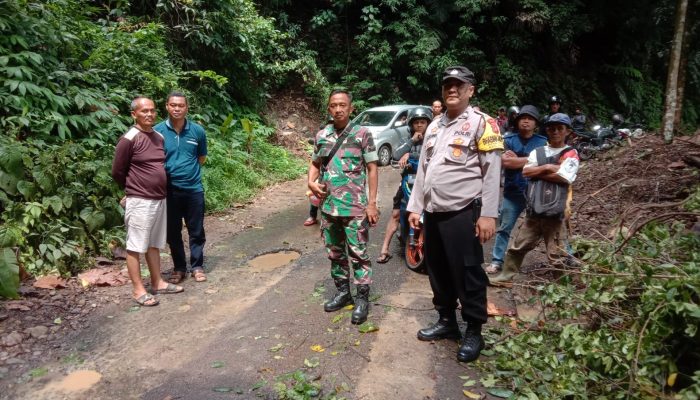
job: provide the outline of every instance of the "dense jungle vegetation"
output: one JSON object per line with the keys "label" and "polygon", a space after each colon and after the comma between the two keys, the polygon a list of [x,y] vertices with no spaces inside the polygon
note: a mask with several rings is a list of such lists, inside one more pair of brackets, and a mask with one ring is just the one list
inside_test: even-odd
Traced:
{"label": "dense jungle vegetation", "polygon": [[[116,203],[121,194],[109,176],[114,144],[131,123],[128,106],[136,94],[153,97],[162,108],[165,95],[175,88],[188,93],[192,118],[206,126],[210,144],[204,181],[209,210],[219,210],[248,197],[267,183],[299,176],[305,164],[269,141],[275,132],[265,118],[265,106],[281,89],[300,88],[322,110],[330,86],[344,86],[354,93],[357,109],[394,102],[429,103],[439,96],[440,72],[449,65],[465,64],[475,71],[479,82],[475,102],[491,114],[500,105],[532,103],[544,108],[548,95],[562,96],[565,110],[580,104],[588,115],[604,123],[616,111],[653,129],[661,123],[666,75],[674,23],[675,3],[646,0],[601,1],[487,0],[266,1],[234,0],[45,0],[0,0],[0,228],[0,296],[16,297],[19,265],[31,275],[75,273],[90,264],[89,259],[123,243],[122,212]],[[576,324],[543,333],[525,332],[494,346],[494,373],[487,382],[492,387],[505,386],[514,396],[544,398],[656,398],[673,389],[677,378],[683,382],[685,399],[700,396],[700,374],[677,368],[678,355],[698,340],[698,239],[675,226],[651,226],[617,258],[610,258],[604,245],[585,247],[589,262],[619,273],[608,276],[593,273],[584,277],[591,290],[581,293],[573,286],[542,287],[546,304],[564,306],[563,321],[596,309],[605,317],[594,332]],[[691,1],[682,67],[685,88],[682,131],[693,131],[700,120],[700,53],[698,45],[698,1]],[[652,280],[660,268],[685,279]],[[638,253],[649,263],[633,263]]]}

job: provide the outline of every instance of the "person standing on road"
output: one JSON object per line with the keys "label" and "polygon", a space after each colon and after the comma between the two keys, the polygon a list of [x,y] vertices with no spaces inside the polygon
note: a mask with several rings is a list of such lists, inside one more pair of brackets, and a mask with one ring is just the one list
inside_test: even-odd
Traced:
{"label": "person standing on road", "polygon": [[443,104],[441,100],[437,99],[432,104],[432,108],[431,106],[433,116],[433,120],[439,119],[442,115],[443,109]]}
{"label": "person standing on road", "polygon": [[487,306],[486,290],[488,279],[481,265],[483,261],[482,244],[494,236],[499,200],[502,139],[495,119],[481,112],[474,111],[469,102],[474,93],[475,77],[464,65],[446,68],[442,82],[442,93],[446,106],[446,114],[429,124],[421,153],[416,180],[408,206],[410,226],[419,228],[420,214],[424,213],[425,250],[426,264],[433,295],[433,303],[440,316],[436,323],[417,332],[418,339],[426,341],[460,337],[455,311],[459,300],[463,319],[467,325],[457,356],[458,361],[469,362],[478,358],[484,345],[480,327],[487,321]]}
{"label": "person standing on road", "polygon": [[565,202],[560,213],[555,216],[546,216],[534,215],[532,204],[528,204],[526,216],[506,253],[503,269],[499,275],[490,278],[490,284],[495,286],[508,285],[519,271],[526,254],[533,249],[544,239],[548,260],[552,264],[562,266],[567,263],[566,240],[566,229],[563,229],[563,221],[566,215],[570,213],[570,204],[572,197],[572,184],[576,177],[579,165],[579,157],[576,150],[566,145],[566,137],[573,132],[570,117],[563,113],[557,113],[550,116],[545,127],[549,137],[549,143],[543,147],[542,156],[547,161],[553,161],[548,163],[540,163],[537,154],[537,149],[532,150],[523,169],[523,176],[529,179],[529,185],[538,180],[552,182],[566,190]]}
{"label": "person standing on road", "polygon": [[[136,123],[119,140],[116,146],[111,175],[119,187],[125,189],[126,195],[121,202],[125,209],[127,268],[133,287],[133,300],[143,306],[155,306],[160,303],[152,294],[178,293],[183,291],[182,287],[163,281],[160,269],[160,249],[165,248],[166,236],[166,205],[167,181],[164,165],[165,157],[162,135],[153,129],[156,115],[155,103],[150,99],[145,97],[136,97],[131,104],[131,114]],[[140,262],[140,254],[144,254],[150,273],[152,295],[147,292],[141,279]]]}
{"label": "person standing on road", "polygon": [[351,94],[344,90],[333,90],[329,96],[328,111],[333,117],[333,122],[317,133],[314,152],[308,174],[308,187],[322,202],[320,206],[322,218],[321,228],[331,266],[331,275],[337,289],[335,296],[324,304],[324,310],[331,313],[353,303],[350,288],[351,265],[353,272],[353,282],[358,287],[351,323],[360,324],[366,321],[369,308],[369,298],[372,270],[367,248],[370,226],[375,226],[378,220],[377,198],[378,176],[377,162],[378,157],[372,135],[366,128],[348,123],[353,109]]}
{"label": "person standing on road", "polygon": [[164,136],[166,159],[165,165],[168,178],[167,203],[167,239],[174,265],[174,270],[170,278],[170,283],[178,284],[185,278],[187,271],[186,257],[182,235],[182,224],[183,218],[187,228],[189,240],[191,274],[197,282],[205,282],[203,247],[205,243],[204,218],[205,203],[204,192],[201,176],[201,166],[205,162],[207,154],[207,139],[203,127],[186,118],[188,111],[188,101],[182,92],[172,92],[167,96],[166,105],[168,119],[153,127]]}
{"label": "person standing on road", "polygon": [[504,174],[503,199],[499,214],[499,226],[492,252],[491,264],[484,269],[489,274],[496,274],[501,270],[511,231],[526,205],[525,191],[528,183],[522,174],[522,168],[527,162],[530,152],[536,148],[546,145],[547,141],[545,137],[535,133],[539,119],[539,113],[536,107],[529,105],[523,105],[515,121],[519,133],[509,133],[504,135],[505,151],[501,158]]}
{"label": "person standing on road", "polygon": [[[409,163],[409,159],[418,159],[422,145],[424,134],[428,125],[432,120],[432,116],[424,108],[417,108],[409,114],[408,124],[411,137],[408,142],[396,149],[394,157],[398,157],[397,152],[405,151],[405,154],[401,155],[398,161],[398,165],[401,171],[403,177]],[[392,214],[387,226],[383,243],[380,251],[380,255],[376,260],[377,263],[383,264],[388,262],[393,256],[389,249],[390,243],[400,224],[400,208],[404,193],[401,182],[393,199]]]}

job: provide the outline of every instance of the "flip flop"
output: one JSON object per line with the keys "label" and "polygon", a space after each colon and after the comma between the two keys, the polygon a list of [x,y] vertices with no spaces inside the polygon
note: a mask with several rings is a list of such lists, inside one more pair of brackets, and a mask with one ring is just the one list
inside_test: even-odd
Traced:
{"label": "flip flop", "polygon": [[166,288],[160,289],[153,289],[151,290],[151,294],[173,294],[180,293],[184,291],[184,288],[180,286],[175,285],[171,283],[168,283]]}
{"label": "flip flop", "polygon": [[208,279],[207,278],[203,270],[199,269],[196,269],[192,271],[192,275],[194,278],[196,282],[204,282]]}
{"label": "flip flop", "polygon": [[381,253],[379,257],[376,260],[377,263],[382,264],[386,263],[393,258],[393,255],[392,255],[388,253]]}
{"label": "flip flop", "polygon": [[317,220],[311,217],[310,217],[306,219],[303,224],[305,226],[311,226],[316,224],[317,222]]}
{"label": "flip flop", "polygon": [[186,273],[182,271],[173,271],[168,280],[168,282],[172,283],[173,284],[178,284],[184,280],[186,276]]}
{"label": "flip flop", "polygon": [[132,299],[141,306],[150,307],[159,305],[159,301],[149,293],[145,293],[138,298]]}

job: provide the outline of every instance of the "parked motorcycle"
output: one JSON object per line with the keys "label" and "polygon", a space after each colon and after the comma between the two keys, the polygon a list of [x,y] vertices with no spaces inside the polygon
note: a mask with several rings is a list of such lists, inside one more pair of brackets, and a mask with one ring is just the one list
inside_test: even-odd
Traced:
{"label": "parked motorcycle", "polygon": [[[408,216],[409,212],[406,209],[416,177],[418,165],[418,160],[413,159],[409,159],[401,181],[401,189],[403,194],[400,205],[400,216],[399,239],[404,255],[405,266],[412,271],[421,273],[425,271],[425,265],[424,230],[422,229],[423,217],[421,214],[420,223],[421,228],[417,229],[411,228],[408,222]],[[392,167],[399,169],[398,163],[394,161]]]}
{"label": "parked motorcycle", "polygon": [[620,146],[629,138],[636,138],[643,135],[643,129],[637,124],[624,127],[625,120],[619,113],[612,116],[612,124],[607,126],[596,125],[592,127],[592,131],[580,130],[574,131],[574,136],[570,144],[578,151],[581,160],[587,160],[593,157],[596,153],[608,150],[616,146]]}

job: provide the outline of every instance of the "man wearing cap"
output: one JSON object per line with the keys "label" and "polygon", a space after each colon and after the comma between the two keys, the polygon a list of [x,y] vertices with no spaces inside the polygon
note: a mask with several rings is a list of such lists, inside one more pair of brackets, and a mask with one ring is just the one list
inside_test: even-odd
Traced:
{"label": "man wearing cap", "polygon": [[575,180],[579,164],[579,158],[575,149],[566,146],[565,142],[568,135],[572,132],[571,120],[567,114],[557,113],[550,116],[545,126],[549,139],[549,144],[544,146],[544,156],[557,162],[539,165],[536,150],[531,151],[523,170],[523,176],[531,181],[539,179],[560,184],[567,186],[568,193],[565,212],[561,216],[555,217],[541,217],[530,215],[530,207],[524,220],[506,253],[502,273],[489,279],[492,285],[503,285],[509,283],[518,272],[526,254],[537,246],[540,241],[544,239],[549,262],[555,264],[561,264],[566,256],[565,247],[565,240],[562,227],[564,217],[568,212],[571,199],[571,185]]}
{"label": "man wearing cap", "polygon": [[481,267],[483,256],[482,244],[494,236],[498,207],[501,159],[500,154],[503,149],[503,141],[495,119],[472,108],[469,102],[474,93],[475,76],[464,65],[446,68],[442,82],[442,93],[446,109],[445,114],[428,126],[420,156],[417,176],[408,206],[410,226],[418,230],[421,213],[424,214],[426,264],[433,295],[433,303],[439,314],[438,322],[417,332],[418,339],[426,341],[448,338],[458,338],[460,334],[455,313],[458,299],[461,305],[461,315],[467,326],[457,355],[458,361],[467,362],[477,359],[484,345],[480,327],[487,321],[486,298],[487,276]]}
{"label": "man wearing cap", "polygon": [[543,136],[536,133],[539,117],[538,109],[531,105],[524,105],[515,119],[515,124],[518,133],[508,133],[504,135],[505,151],[501,158],[504,174],[503,198],[499,214],[499,226],[492,252],[492,262],[485,269],[488,274],[498,273],[501,269],[512,229],[526,205],[525,192],[528,184],[521,171],[527,162],[529,153],[536,148],[546,145],[547,139]]}

